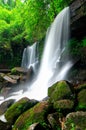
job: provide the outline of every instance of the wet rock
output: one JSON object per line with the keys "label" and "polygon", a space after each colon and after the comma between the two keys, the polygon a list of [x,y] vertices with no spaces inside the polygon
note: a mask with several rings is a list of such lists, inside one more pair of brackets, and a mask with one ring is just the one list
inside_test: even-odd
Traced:
{"label": "wet rock", "polygon": [[55,102],[54,104],[54,108],[57,110],[63,110],[68,109],[72,109],[74,105],[74,102],[73,101],[68,99],[63,99],[65,100],[60,100]]}
{"label": "wet rock", "polygon": [[7,123],[5,123],[0,120],[0,130],[11,130],[12,129],[10,125]]}
{"label": "wet rock", "polygon": [[2,95],[5,99],[9,93],[10,92],[12,88],[10,87],[3,87],[1,90],[1,97]]}
{"label": "wet rock", "polygon": [[11,99],[10,100],[4,101],[0,106],[0,115],[4,114],[9,107],[13,104],[15,100]]}
{"label": "wet rock", "polygon": [[48,102],[47,101],[43,101],[37,104],[32,108],[28,110],[21,115],[19,117],[16,121],[12,130],[17,130],[15,129],[22,130],[29,128],[27,127],[34,123],[37,122],[38,122],[43,126],[44,126],[45,129],[47,127],[46,118],[50,110],[50,107]]}
{"label": "wet rock", "polygon": [[26,98],[22,98],[22,99],[16,102],[10,107],[9,107],[5,113],[5,116],[6,120],[10,123],[8,124],[13,124],[20,115],[28,109],[32,107],[37,103],[39,102],[35,101],[31,101],[30,99]]}
{"label": "wet rock", "polygon": [[70,85],[65,81],[61,81],[54,84],[54,85],[49,88],[48,89],[48,96],[51,98],[49,99],[51,103],[52,103],[59,100],[63,99],[67,99],[72,98],[73,93],[72,93]]}
{"label": "wet rock", "polygon": [[58,130],[56,129],[60,128],[59,115],[57,112],[55,113],[49,114],[47,118],[51,127],[52,130]]}
{"label": "wet rock", "polygon": [[13,84],[16,84],[17,82],[17,80],[15,80],[10,77],[6,75],[2,77],[4,78],[2,79],[4,79],[9,82]]}
{"label": "wet rock", "polygon": [[10,76],[3,73],[0,73],[0,81],[3,81],[1,82],[6,81],[7,81],[13,84],[17,83],[17,80],[10,77]]}
{"label": "wet rock", "polygon": [[80,111],[76,111],[78,112],[73,112],[68,114],[66,117],[65,125],[65,129],[63,130],[72,130],[70,129],[79,130],[85,130],[86,128],[86,112]]}

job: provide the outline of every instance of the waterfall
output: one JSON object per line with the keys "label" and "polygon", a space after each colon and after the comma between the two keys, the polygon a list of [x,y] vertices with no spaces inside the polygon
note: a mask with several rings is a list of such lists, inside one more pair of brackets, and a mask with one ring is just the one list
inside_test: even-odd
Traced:
{"label": "waterfall", "polygon": [[[67,49],[68,42],[69,38],[69,29],[70,21],[69,11],[69,7],[67,7],[61,11],[57,16],[49,29],[47,33],[45,43],[44,50],[40,66],[39,71],[37,74],[36,78],[29,86],[27,83],[28,88],[27,92],[24,93],[19,95],[19,94],[15,97],[13,96],[9,98],[16,98],[17,100],[23,97],[27,97],[31,99],[34,99],[41,100],[47,96],[47,92],[48,88],[56,82],[60,80],[65,80],[67,75],[68,70],[72,67],[73,64],[69,56],[69,52]],[[33,46],[29,47],[27,47],[24,51],[23,59],[22,64],[23,68],[24,66],[28,68],[31,66],[34,66],[35,61],[36,63],[35,55],[35,51],[36,42]],[[66,51],[66,55],[64,55],[65,49]],[[26,58],[26,53],[28,53],[28,55]]]}
{"label": "waterfall", "polygon": [[[57,16],[49,29],[47,34],[46,37],[44,50],[40,67],[39,72],[37,78],[34,83],[32,83],[28,90],[27,94],[29,98],[34,98],[38,100],[40,100],[47,96],[47,91],[48,87],[52,85],[56,82],[60,80],[65,80],[68,70],[72,67],[73,63],[71,61],[69,57],[69,52],[66,47],[67,47],[69,38],[69,28],[70,20],[69,11],[69,7],[66,7],[65,9],[60,12]],[[63,58],[63,56],[66,48],[67,52],[67,56],[66,54]],[[25,94],[26,96],[26,93]]]}
{"label": "waterfall", "polygon": [[37,43],[35,42],[32,46],[28,46],[24,49],[22,59],[21,67],[28,68],[28,70],[31,66],[33,70],[36,74],[38,63],[38,56]]}

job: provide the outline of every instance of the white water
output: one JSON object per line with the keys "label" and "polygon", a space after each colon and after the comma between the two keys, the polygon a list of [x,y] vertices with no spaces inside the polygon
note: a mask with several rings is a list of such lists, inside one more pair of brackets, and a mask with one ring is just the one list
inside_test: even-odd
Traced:
{"label": "white water", "polygon": [[[60,13],[55,19],[51,26],[51,27],[48,32],[46,38],[44,50],[42,59],[38,75],[35,81],[29,86],[28,87],[28,91],[23,94],[24,93],[18,94],[19,95],[9,97],[8,99],[15,98],[17,100],[18,100],[23,97],[27,97],[31,99],[34,99],[41,100],[47,96],[47,92],[48,88],[49,87],[56,82],[60,80],[65,80],[67,75],[68,70],[72,67],[73,63],[71,61],[69,57],[69,56],[68,52],[66,57],[65,55],[65,59],[61,58],[64,56],[62,56],[68,43],[69,35],[69,16],[69,7],[66,7],[65,9],[60,12]],[[32,65],[32,63],[28,62]],[[34,55],[35,57],[35,54]]]}
{"label": "white water", "polygon": [[32,67],[34,72],[36,72],[37,67],[38,63],[38,59],[37,50],[37,43],[36,42],[31,46],[27,46],[27,48],[25,48],[23,54],[22,58],[22,62],[21,66],[25,68],[28,68],[28,70],[31,66]]}
{"label": "white water", "polygon": [[[69,37],[69,19],[69,7],[68,7],[61,11],[60,13],[56,18],[52,24],[50,30],[49,30],[47,35],[46,38],[45,46],[43,55],[40,68],[39,71],[38,76],[36,80],[30,87],[28,90],[27,94],[29,98],[34,98],[38,100],[40,100],[47,96],[47,91],[48,87],[55,83],[56,82],[60,80],[66,79],[66,75],[68,71],[71,67],[73,62],[69,61],[69,58],[68,53],[65,57],[64,61],[61,61],[61,57],[64,51],[66,46],[67,46]],[[26,96],[26,93],[25,94]]]}

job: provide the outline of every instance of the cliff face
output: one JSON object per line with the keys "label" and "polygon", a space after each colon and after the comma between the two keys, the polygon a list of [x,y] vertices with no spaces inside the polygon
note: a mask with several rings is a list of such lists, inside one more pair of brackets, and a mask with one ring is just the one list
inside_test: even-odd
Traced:
{"label": "cliff face", "polygon": [[81,39],[86,36],[86,0],[75,0],[70,4],[70,8],[71,20],[71,37],[75,37],[79,39]]}

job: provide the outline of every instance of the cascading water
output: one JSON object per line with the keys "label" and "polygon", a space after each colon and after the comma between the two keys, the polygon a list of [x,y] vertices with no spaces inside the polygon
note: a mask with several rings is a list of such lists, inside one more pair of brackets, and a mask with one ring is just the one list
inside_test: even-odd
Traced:
{"label": "cascading water", "polygon": [[22,58],[22,62],[21,67],[28,68],[28,70],[31,66],[33,69],[34,73],[36,73],[38,64],[38,56],[37,43],[36,42],[31,46],[27,46],[27,48],[25,48],[23,54]]}
{"label": "cascading water", "polygon": [[[65,50],[68,43],[69,37],[69,26],[70,22],[69,17],[69,7],[66,7],[65,9],[60,12],[60,13],[56,18],[52,24],[50,29],[49,29],[48,33],[46,37],[45,45],[42,59],[41,64],[37,78],[33,84],[32,83],[29,89],[28,87],[28,91],[27,94],[29,98],[34,98],[38,100],[40,100],[47,96],[47,91],[48,87],[55,83],[56,82],[60,80],[66,79],[66,75],[68,71],[72,66],[73,64],[69,59],[68,51],[67,50],[67,55],[65,55],[65,59],[62,58],[62,56]],[[25,94],[26,96],[26,93]]]}
{"label": "cascading water", "polygon": [[[35,81],[29,86],[27,84],[28,88],[28,91],[23,94],[22,93],[19,95],[11,97],[9,98],[14,98],[18,100],[21,98],[25,96],[29,97],[30,99],[34,98],[33,99],[41,100],[47,96],[47,91],[48,87],[49,87],[56,82],[60,80],[62,80],[66,79],[66,76],[69,69],[71,68],[73,64],[69,59],[68,51],[67,50],[67,55],[65,55],[65,60],[63,57],[65,49],[68,43],[69,35],[69,16],[69,7],[66,7],[65,9],[61,11],[59,15],[57,15],[57,16],[51,26],[51,27],[48,32],[46,38],[44,50],[42,59],[38,74]],[[26,64],[22,63],[22,66],[24,66],[28,67],[34,63],[32,61],[32,63],[30,62],[31,60],[27,58],[29,62],[28,63],[28,64],[23,60],[25,63]],[[24,53],[26,53],[27,48],[26,48]]]}

